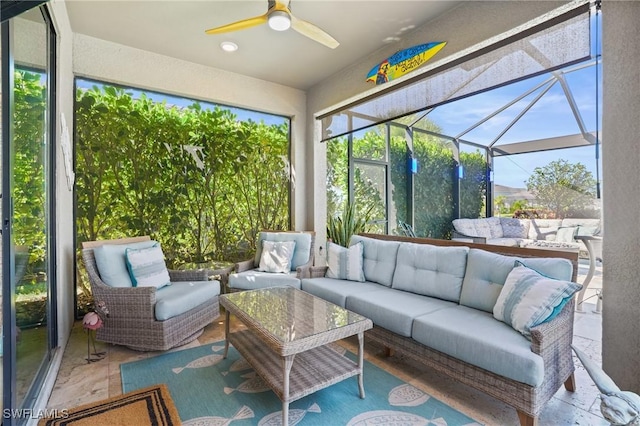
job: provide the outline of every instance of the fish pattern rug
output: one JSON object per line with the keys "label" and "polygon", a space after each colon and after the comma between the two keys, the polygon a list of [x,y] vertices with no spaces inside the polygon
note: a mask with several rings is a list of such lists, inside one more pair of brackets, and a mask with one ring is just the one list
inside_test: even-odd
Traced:
{"label": "fish pattern rug", "polygon": [[[227,359],[223,359],[224,342],[216,343],[165,354],[156,357],[121,365],[123,393],[164,382],[169,389],[184,425],[229,425],[234,426],[251,425],[268,426],[281,424],[282,403],[232,346]],[[289,407],[289,425],[342,425],[357,426],[380,425],[433,426],[479,425],[474,420],[365,360],[364,369],[365,400],[359,398],[357,377],[350,378],[291,403]],[[354,355],[339,347],[350,359],[355,359]]]}

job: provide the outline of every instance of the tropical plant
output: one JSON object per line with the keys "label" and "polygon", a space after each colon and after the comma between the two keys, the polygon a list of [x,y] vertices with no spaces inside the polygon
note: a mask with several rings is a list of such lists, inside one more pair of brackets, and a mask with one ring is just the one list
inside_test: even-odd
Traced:
{"label": "tropical plant", "polygon": [[527,188],[536,198],[536,204],[553,212],[556,218],[570,217],[584,214],[585,211],[594,210],[592,206],[595,195],[595,180],[591,172],[581,163],[572,164],[563,159],[553,161],[545,166],[535,168],[527,183]]}
{"label": "tropical plant", "polygon": [[365,232],[369,218],[370,210],[362,216],[357,216],[355,205],[354,203],[347,203],[341,216],[329,216],[327,226],[327,238],[334,243],[347,248],[352,235]]}

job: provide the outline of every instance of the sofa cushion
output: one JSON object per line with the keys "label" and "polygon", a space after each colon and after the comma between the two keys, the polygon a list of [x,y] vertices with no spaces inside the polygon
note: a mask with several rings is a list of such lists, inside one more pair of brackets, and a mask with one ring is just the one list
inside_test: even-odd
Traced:
{"label": "sofa cushion", "polygon": [[562,280],[556,280],[546,277],[516,261],[517,265],[509,274],[493,309],[493,314],[496,319],[504,322],[523,334],[526,338],[530,338],[530,329],[554,317],[574,294],[583,287],[579,284]]}
{"label": "sofa cushion", "polygon": [[[492,238],[492,233],[491,231],[492,227],[490,223],[487,219],[456,219],[452,221],[454,227],[457,231],[469,236],[488,238]],[[498,234],[497,230],[494,231],[496,238]]]}
{"label": "sofa cushion", "polygon": [[346,308],[371,319],[375,325],[406,337],[411,337],[413,321],[415,317],[449,307],[456,306],[455,303],[393,289],[384,288],[380,291],[367,292],[352,294],[347,297]]}
{"label": "sofa cushion", "polygon": [[281,242],[284,241],[295,241],[295,247],[291,263],[291,270],[294,271],[298,267],[307,263],[311,256],[311,234],[303,232],[263,232],[265,231],[259,233],[256,252],[254,260],[254,266],[258,268],[262,252],[262,241],[264,240]]}
{"label": "sofa cushion", "polygon": [[566,218],[562,219],[561,226],[564,227],[580,226],[591,227],[599,228],[600,224],[600,219],[580,218]]}
{"label": "sofa cushion", "polygon": [[279,274],[259,271],[255,269],[238,273],[234,273],[230,274],[228,284],[230,288],[242,290],[248,290],[271,287],[278,286],[289,286],[297,288],[300,288],[300,281],[297,277],[296,271],[285,274]]}
{"label": "sofa cushion", "polygon": [[476,234],[476,229],[474,223],[471,219],[455,219],[452,223],[456,231],[457,231],[465,235],[472,236],[480,236]]}
{"label": "sofa cushion", "polygon": [[518,247],[520,244],[521,239],[511,238],[506,238],[502,237],[504,238],[492,238],[486,239],[486,244],[497,245],[514,247]]}
{"label": "sofa cushion", "polygon": [[510,256],[506,256],[478,249],[471,249],[468,255],[467,266],[460,298],[459,304],[491,313],[508,275],[515,266],[515,261],[519,260],[526,265],[553,279],[571,280],[573,269],[571,262],[565,259],[555,258],[521,258]]}
{"label": "sofa cushion", "polygon": [[392,280],[395,269],[397,252],[400,244],[398,241],[387,241],[370,238],[357,235],[351,237],[350,246],[362,241],[364,247],[363,256],[364,276],[367,281],[375,282],[390,287],[392,284]]}
{"label": "sofa cushion", "polygon": [[503,237],[506,238],[523,239],[527,238],[530,225],[529,220],[523,219],[524,220],[513,218],[499,218],[500,222],[503,232]]}
{"label": "sofa cushion", "polygon": [[153,246],[145,248],[127,248],[125,251],[126,264],[132,281],[133,287],[151,287],[160,288],[170,284],[170,279],[160,244],[156,242]]}
{"label": "sofa cushion", "polygon": [[155,316],[158,321],[163,321],[182,314],[204,303],[219,303],[211,300],[220,294],[220,282],[213,280],[211,281],[177,282],[173,282],[171,286],[167,286],[160,289],[156,292]]}
{"label": "sofa cushion", "polygon": [[458,302],[466,267],[468,247],[442,247],[425,244],[401,243],[397,255],[397,262],[393,278],[392,288],[446,300]]}
{"label": "sofa cushion", "polygon": [[489,224],[490,236],[492,238],[501,238],[504,236],[503,229],[501,223],[500,218],[496,217],[485,218],[477,219],[477,221],[485,221]]}
{"label": "sofa cushion", "polygon": [[564,243],[570,243],[575,242],[574,237],[578,230],[578,226],[570,226],[568,227],[560,227],[556,233],[556,237],[553,241]]}
{"label": "sofa cushion", "polygon": [[294,251],[296,245],[295,241],[276,241],[262,240],[262,250],[258,270],[265,272],[278,273],[289,273],[291,270],[291,263]]}
{"label": "sofa cushion", "polygon": [[543,358],[530,350],[531,342],[509,326],[497,320],[489,313],[462,306],[447,308],[414,318],[412,334],[413,339],[429,347],[465,362],[519,382],[538,387],[543,381],[544,375]]}
{"label": "sofa cushion", "polygon": [[535,240],[553,240],[558,229],[562,224],[562,219],[531,219],[529,228],[528,239]]}
{"label": "sofa cushion", "polygon": [[328,268],[326,274],[327,277],[332,278],[363,282],[365,281],[363,269],[363,244],[360,242],[353,245],[348,248],[343,247],[337,244],[327,242],[327,264]]}
{"label": "sofa cushion", "polygon": [[155,245],[158,241],[151,240],[128,244],[107,244],[93,248],[97,268],[102,281],[106,284],[113,287],[132,287],[132,283],[126,263],[125,253],[127,248],[146,248]]}
{"label": "sofa cushion", "polygon": [[323,277],[321,278],[307,278],[301,280],[301,289],[316,296],[342,307],[346,306],[347,297],[354,294],[361,294],[367,292],[371,292],[388,289],[386,287],[377,283],[348,281]]}

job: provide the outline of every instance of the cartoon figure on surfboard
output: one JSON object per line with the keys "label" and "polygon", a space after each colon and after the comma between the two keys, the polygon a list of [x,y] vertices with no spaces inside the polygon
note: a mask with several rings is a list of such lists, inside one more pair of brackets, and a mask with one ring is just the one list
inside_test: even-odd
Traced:
{"label": "cartoon figure on surfboard", "polygon": [[427,44],[418,45],[399,51],[371,69],[367,76],[366,82],[373,82],[377,85],[385,83],[401,76],[417,68],[426,62],[443,48],[447,42],[432,42]]}

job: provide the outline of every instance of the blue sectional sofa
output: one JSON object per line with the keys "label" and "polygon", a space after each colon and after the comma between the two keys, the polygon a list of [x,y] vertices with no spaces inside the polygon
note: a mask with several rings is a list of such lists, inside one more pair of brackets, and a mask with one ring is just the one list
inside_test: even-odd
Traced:
{"label": "blue sectional sofa", "polygon": [[507,276],[514,267],[515,260],[519,258],[528,266],[551,278],[575,281],[577,269],[577,253],[458,243],[450,241],[365,234],[352,237],[351,244],[363,242],[363,267],[365,282],[348,281],[324,277],[326,267],[311,267],[304,272],[300,287],[305,291],[372,319],[375,327],[365,335],[390,349],[403,353],[464,383],[487,393],[516,408],[522,425],[534,425],[542,407],[564,383],[568,390],[574,389],[572,352],[574,302],[572,298],[556,317],[531,329],[531,340],[505,323],[494,318],[493,309]]}

